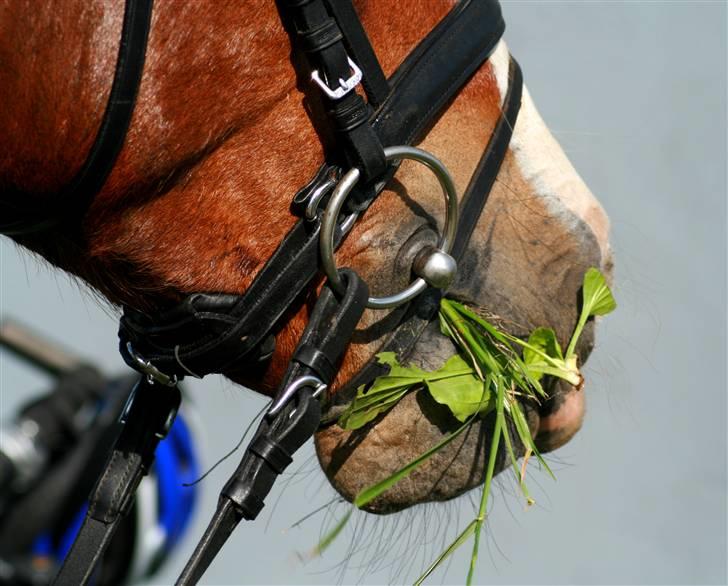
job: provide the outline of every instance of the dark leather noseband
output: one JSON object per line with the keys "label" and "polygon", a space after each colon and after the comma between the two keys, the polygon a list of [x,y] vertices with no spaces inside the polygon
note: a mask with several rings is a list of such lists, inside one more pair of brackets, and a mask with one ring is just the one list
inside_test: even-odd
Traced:
{"label": "dark leather noseband", "polygon": [[[152,460],[157,443],[166,434],[180,400],[175,381],[187,375],[202,376],[264,366],[274,350],[276,327],[320,272],[319,243],[323,208],[345,169],[357,168],[361,178],[349,197],[334,235],[334,246],[341,242],[352,221],[368,208],[397,170],[397,162],[388,163],[385,148],[418,143],[448,103],[494,51],[505,26],[496,0],[461,0],[419,44],[387,80],[350,0],[279,0],[278,8],[295,50],[304,55],[312,81],[310,87],[325,114],[319,134],[330,137],[325,162],[310,182],[293,197],[292,210],[301,216],[243,295],[203,293],[193,295],[164,315],[150,316],[126,308],[120,324],[120,350],[126,362],[144,374],[125,415],[125,427],[93,495],[84,525],[55,582],[64,585],[86,584]],[[367,304],[368,288],[353,270],[340,270],[343,292],[338,294],[326,281],[275,398],[237,469],[221,493],[217,511],[177,584],[195,584],[240,520],[256,518],[277,476],[290,464],[294,453],[321,425],[334,422],[339,408],[361,386],[383,374],[380,364],[369,362],[326,407],[328,411],[322,420],[322,393],[335,377],[344,352]],[[460,220],[450,253],[457,260],[463,255],[505,156],[520,107],[522,82],[519,66],[511,58],[508,89],[501,116],[460,203]],[[117,104],[114,90],[97,141],[78,181],[83,188],[74,209],[87,206],[108,175],[123,142],[133,106]],[[136,94],[152,0],[127,0],[124,34],[114,85],[125,87],[127,96]],[[397,310],[398,325],[383,347],[405,361],[424,328],[436,315],[442,291],[430,287],[407,306]],[[1,226],[6,233],[48,228],[66,216],[57,209],[41,219],[29,213]],[[361,82],[367,99],[353,89]]]}

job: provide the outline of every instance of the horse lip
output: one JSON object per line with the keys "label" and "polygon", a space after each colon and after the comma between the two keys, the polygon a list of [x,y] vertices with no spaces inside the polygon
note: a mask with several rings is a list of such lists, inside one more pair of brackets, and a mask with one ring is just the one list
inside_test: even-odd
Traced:
{"label": "horse lip", "polygon": [[[365,384],[371,384],[377,377],[386,375],[390,371],[388,366],[379,364],[374,355],[367,364],[361,370],[330,398],[328,402],[322,406],[322,415],[319,430],[326,428],[337,423],[340,417],[353,401],[358,388]],[[411,358],[415,359],[413,363],[427,370],[431,370],[442,365],[421,364],[423,354],[419,349],[422,343],[429,345],[435,341],[439,344],[446,344],[442,363],[457,351],[450,339],[440,332],[437,313],[425,327],[409,353],[409,357],[403,361],[408,364]],[[372,373],[361,382],[356,379],[367,369],[371,369]]]}

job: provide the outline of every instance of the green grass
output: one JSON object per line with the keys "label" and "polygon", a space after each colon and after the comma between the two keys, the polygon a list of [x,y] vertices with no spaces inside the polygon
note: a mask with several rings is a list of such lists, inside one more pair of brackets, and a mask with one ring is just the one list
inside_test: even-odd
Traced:
{"label": "green grass", "polygon": [[[564,354],[553,330],[546,327],[536,328],[526,341],[506,333],[462,304],[448,299],[442,299],[439,316],[441,331],[453,340],[459,352],[436,371],[427,372],[413,366],[402,366],[392,352],[379,355],[377,360],[391,367],[388,375],[379,378],[368,388],[359,388],[355,399],[338,422],[345,429],[358,429],[389,410],[406,394],[415,390],[426,389],[436,402],[448,407],[462,425],[445,438],[387,478],[363,490],[354,500],[355,508],[365,507],[462,434],[473,422],[494,412],[494,426],[488,449],[479,508],[476,515],[454,541],[443,550],[415,583],[420,584],[455,551],[473,537],[473,546],[466,584],[472,584],[477,564],[481,530],[487,518],[487,506],[501,441],[509,459],[514,477],[528,505],[534,503],[524,480],[527,461],[532,453],[553,478],[552,473],[535,446],[521,405],[527,403],[537,405],[548,398],[542,382],[544,376],[561,378],[580,389],[583,381],[574,349],[589,317],[608,314],[617,306],[603,276],[597,269],[591,267],[584,276],[580,317]],[[318,544],[315,551],[320,554],[341,532],[349,518],[348,513]],[[525,451],[524,463],[520,468],[509,429],[514,429]]]}

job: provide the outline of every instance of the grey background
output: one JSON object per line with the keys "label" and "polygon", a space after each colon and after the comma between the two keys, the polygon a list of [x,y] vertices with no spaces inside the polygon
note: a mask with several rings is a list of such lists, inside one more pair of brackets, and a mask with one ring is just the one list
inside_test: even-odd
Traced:
{"label": "grey background", "polygon": [[[530,480],[539,504],[526,511],[506,481],[497,489],[478,569],[477,582],[511,584],[726,584],[726,4],[722,2],[504,2],[509,47],[522,64],[533,98],[575,165],[610,214],[617,265],[615,292],[620,309],[601,324],[596,351],[587,368],[588,417],[578,438],[551,456],[558,478],[556,483],[536,471]],[[309,551],[333,516],[347,510],[340,504],[287,531],[291,524],[335,496],[316,466],[310,447],[302,451],[257,523],[240,527],[206,577],[206,584],[302,584],[411,582],[449,536],[473,516],[468,498],[440,507],[421,507],[396,519],[360,516],[321,560],[302,563],[296,553]],[[65,277],[18,253],[8,239],[1,239],[0,309],[56,336],[111,371],[118,371],[114,315]],[[204,457],[209,464],[235,443],[240,433],[263,403],[260,397],[217,378],[190,385],[205,430]],[[0,410],[6,419],[21,398],[46,386],[47,381],[0,354]],[[153,584],[172,583],[214,507],[217,490],[237,462],[237,455],[205,481],[202,509],[182,549]],[[468,545],[455,556],[447,572],[439,572],[429,583],[463,583],[470,553]]]}

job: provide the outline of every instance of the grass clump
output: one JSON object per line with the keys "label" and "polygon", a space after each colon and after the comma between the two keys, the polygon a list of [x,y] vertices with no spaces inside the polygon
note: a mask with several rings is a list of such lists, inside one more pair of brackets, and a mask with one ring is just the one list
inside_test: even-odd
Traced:
{"label": "grass clump", "polygon": [[[387,478],[363,490],[354,500],[354,506],[361,508],[374,500],[463,433],[477,419],[495,411],[495,424],[488,448],[488,458],[477,515],[415,582],[419,585],[446,559],[473,535],[473,547],[467,581],[471,585],[477,562],[481,530],[486,518],[488,501],[499,448],[502,442],[510,460],[512,471],[528,505],[534,503],[524,482],[526,462],[533,454],[549,474],[553,475],[534,444],[522,406],[526,402],[540,403],[548,397],[541,383],[545,375],[560,378],[579,388],[584,384],[574,349],[589,317],[608,314],[615,309],[616,304],[603,276],[596,268],[590,268],[583,277],[582,306],[577,324],[565,352],[561,348],[552,328],[537,327],[526,341],[506,333],[462,304],[448,299],[442,299],[439,316],[441,331],[453,340],[459,351],[438,370],[428,372],[413,366],[401,366],[393,353],[382,353],[376,358],[390,367],[389,373],[379,378],[368,388],[359,388],[355,399],[341,417],[339,423],[345,429],[358,429],[393,407],[407,392],[425,388],[435,401],[447,407],[462,425],[440,442]],[[322,552],[341,531],[351,514],[347,514],[316,548],[317,553]],[[519,467],[510,430],[514,430],[526,451],[523,466]]]}

